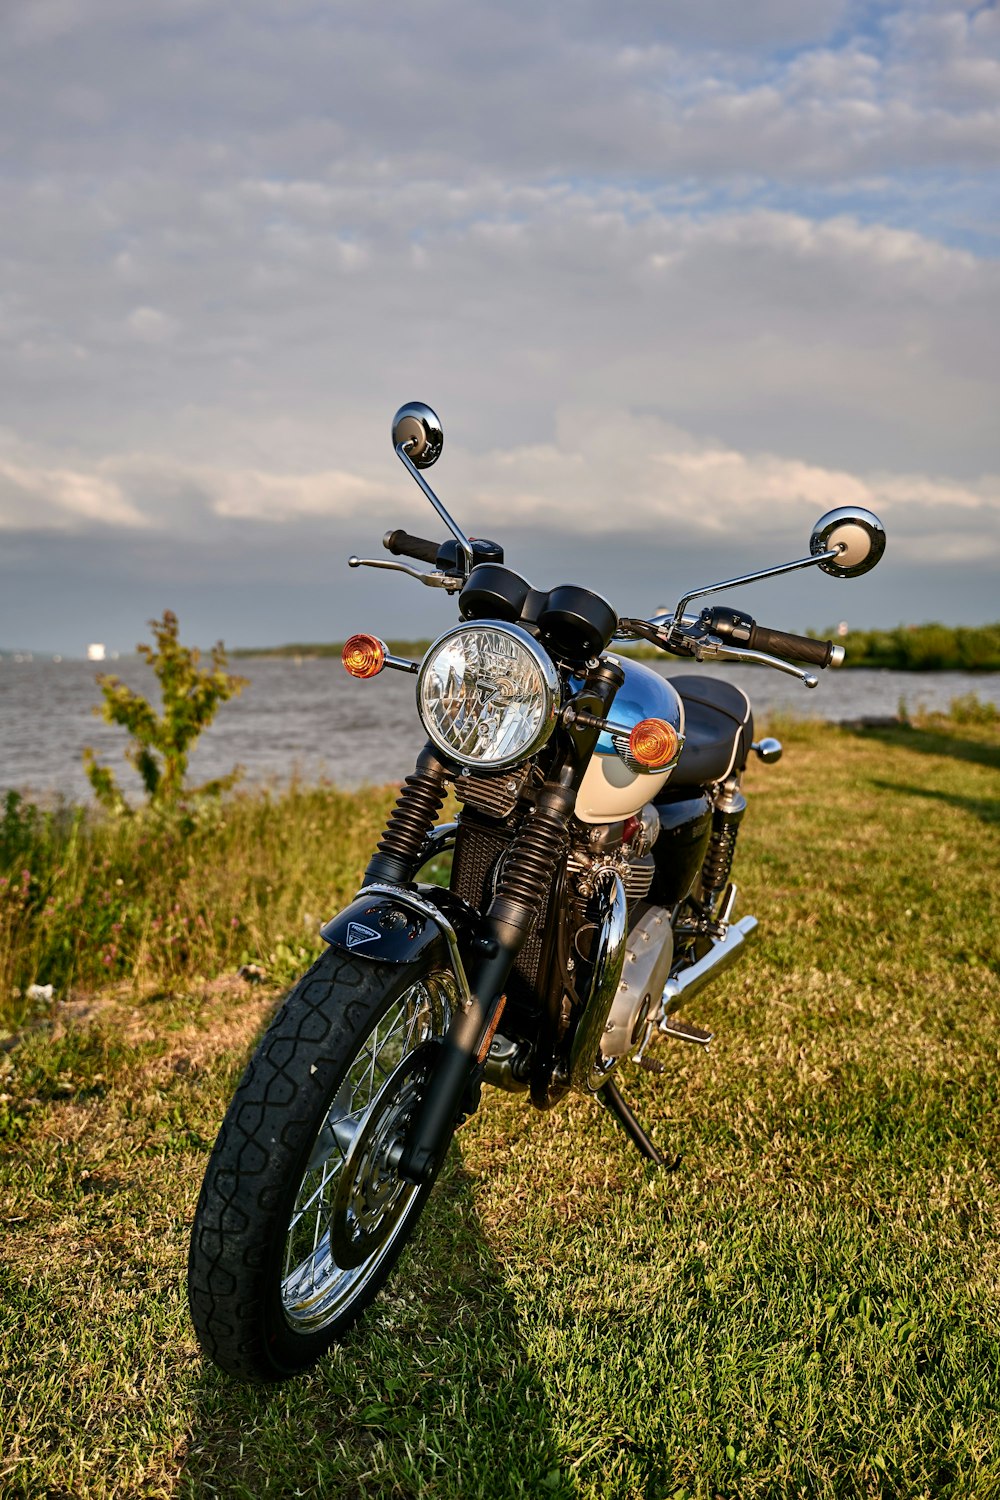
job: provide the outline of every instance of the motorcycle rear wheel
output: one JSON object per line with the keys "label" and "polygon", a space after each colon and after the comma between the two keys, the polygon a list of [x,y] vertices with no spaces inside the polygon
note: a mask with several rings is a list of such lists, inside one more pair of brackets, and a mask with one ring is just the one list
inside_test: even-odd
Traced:
{"label": "motorcycle rear wheel", "polygon": [[218,1367],[242,1380],[274,1382],[304,1371],[350,1328],[379,1292],[416,1224],[432,1183],[415,1186],[399,1177],[394,1165],[403,1133],[433,1074],[438,1041],[447,1027],[456,996],[453,978],[427,950],[407,967],[358,961],[328,948],[292,991],[257,1047],[231,1104],[209,1162],[195,1214],[188,1266],[188,1302],[201,1350]]}

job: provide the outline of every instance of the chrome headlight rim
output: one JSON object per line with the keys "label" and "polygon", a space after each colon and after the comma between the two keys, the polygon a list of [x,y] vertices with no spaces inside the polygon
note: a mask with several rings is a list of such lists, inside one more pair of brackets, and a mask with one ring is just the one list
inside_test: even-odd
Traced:
{"label": "chrome headlight rim", "polygon": [[[501,772],[523,763],[541,750],[548,741],[558,720],[561,698],[560,680],[555,664],[535,638],[521,626],[502,620],[485,619],[464,622],[447,630],[433,642],[424,657],[417,676],[416,695],[418,716],[430,740],[445,758],[462,767],[488,775]],[[530,657],[538,672],[542,690],[542,713],[538,728],[530,742],[510,755],[497,759],[466,756],[456,750],[424,711],[423,702],[424,684],[432,663],[442,648],[454,638],[482,631],[493,631],[513,639]]]}

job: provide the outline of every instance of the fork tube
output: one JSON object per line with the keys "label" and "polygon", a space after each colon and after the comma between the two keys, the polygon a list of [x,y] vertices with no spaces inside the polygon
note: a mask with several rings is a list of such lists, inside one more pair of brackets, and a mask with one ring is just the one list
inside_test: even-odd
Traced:
{"label": "fork tube", "polygon": [[[516,837],[505,861],[505,872],[481,924],[466,967],[471,993],[469,1004],[455,1014],[442,1044],[442,1054],[427,1094],[420,1105],[400,1158],[399,1174],[415,1184],[431,1179],[446,1150],[464,1097],[478,1065],[477,1055],[498,1007],[515,960],[533,930],[542,897],[551,885],[568,843],[568,829],[580,784],[601,729],[575,724],[561,732],[562,751]],[[590,675],[579,705],[598,718],[604,718],[625,675],[617,664],[604,660]]]}

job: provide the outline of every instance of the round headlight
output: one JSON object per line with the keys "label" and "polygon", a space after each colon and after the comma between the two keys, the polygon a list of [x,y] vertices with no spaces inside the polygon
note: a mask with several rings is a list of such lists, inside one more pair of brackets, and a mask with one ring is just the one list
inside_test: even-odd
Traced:
{"label": "round headlight", "polygon": [[502,769],[527,759],[544,745],[553,730],[559,707],[559,681],[554,665],[530,634],[516,625],[481,620],[455,628],[434,642],[422,664],[417,683],[417,701],[420,718],[432,742],[449,757],[463,765]]}

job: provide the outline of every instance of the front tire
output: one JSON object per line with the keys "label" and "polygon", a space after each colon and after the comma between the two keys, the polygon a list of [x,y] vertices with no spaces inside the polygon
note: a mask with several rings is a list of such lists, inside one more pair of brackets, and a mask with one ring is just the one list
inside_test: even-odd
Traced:
{"label": "front tire", "polygon": [[277,1381],[306,1370],[352,1325],[379,1292],[415,1225],[432,1184],[412,1185],[399,1177],[394,1165],[403,1134],[432,1077],[438,1042],[446,1030],[456,996],[453,978],[434,955],[434,945],[407,966],[359,961],[328,948],[292,991],[261,1041],[233,1098],[208,1165],[195,1216],[189,1259],[188,1292],[192,1320],[204,1355],[229,1374],[252,1381]]}

